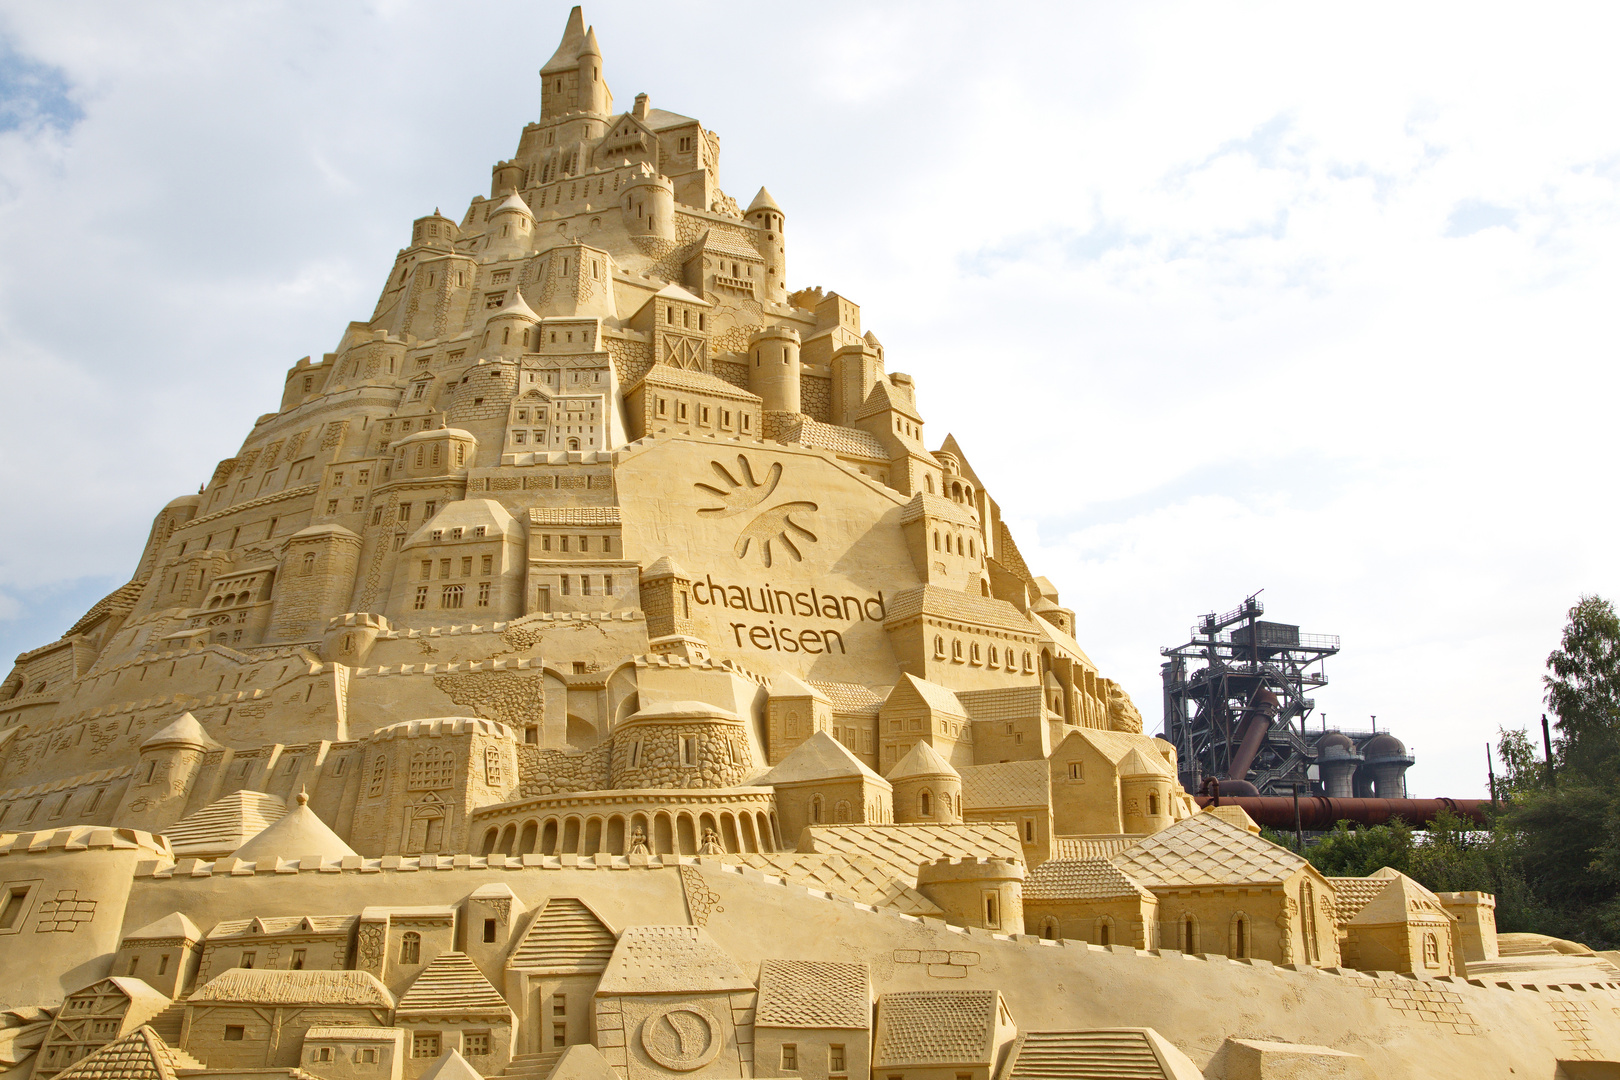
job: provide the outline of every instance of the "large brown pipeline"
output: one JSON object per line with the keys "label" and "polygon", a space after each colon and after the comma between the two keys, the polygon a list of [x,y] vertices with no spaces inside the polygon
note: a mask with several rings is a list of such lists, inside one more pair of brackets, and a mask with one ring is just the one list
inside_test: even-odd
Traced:
{"label": "large brown pipeline", "polygon": [[[1444,810],[1481,826],[1486,824],[1485,810],[1490,804],[1489,800],[1440,798],[1422,799],[1338,798],[1321,796],[1301,796],[1298,800],[1299,828],[1313,831],[1329,831],[1341,820],[1363,825],[1380,825],[1399,817],[1412,826],[1427,826]],[[1208,796],[1195,796],[1199,806],[1207,806],[1218,801],[1220,805],[1240,806],[1258,825],[1290,831],[1295,827],[1295,799],[1291,796],[1223,796],[1217,800]]]}

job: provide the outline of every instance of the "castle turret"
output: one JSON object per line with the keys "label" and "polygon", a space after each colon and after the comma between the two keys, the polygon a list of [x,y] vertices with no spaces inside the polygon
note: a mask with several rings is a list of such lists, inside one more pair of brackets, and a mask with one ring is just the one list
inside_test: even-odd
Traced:
{"label": "castle turret", "polygon": [[918,871],[918,889],[943,910],[948,922],[1010,934],[1024,934],[1022,887],[1025,872],[1022,863],[1008,859],[979,859],[966,857],[958,862],[945,858],[921,864]]}
{"label": "castle turret", "polygon": [[601,121],[612,113],[612,95],[606,84],[601,53],[593,29],[585,27],[581,10],[577,5],[571,12],[561,41],[553,56],[540,71],[542,83],[542,122],[577,113],[595,119],[598,123],[570,124],[569,128],[581,128],[576,134],[583,139],[601,135]]}
{"label": "castle turret", "polygon": [[520,289],[514,288],[503,307],[490,316],[486,324],[485,351],[487,355],[503,359],[516,359],[526,352],[535,351],[539,345],[538,337],[531,338],[531,332],[541,318],[527,303]]}
{"label": "castle turret", "polygon": [[955,824],[961,822],[961,775],[927,742],[919,739],[885,777],[892,784],[895,821],[900,823]]}
{"label": "castle turret", "polygon": [[208,752],[222,749],[189,711],[142,742],[139,748],[139,761],[114,818],[121,823],[158,833],[182,816],[193,786]]}
{"label": "castle turret", "polygon": [[1128,834],[1151,834],[1172,824],[1171,807],[1171,792],[1172,774],[1161,761],[1152,761],[1138,749],[1133,749],[1122,760],[1118,768],[1120,790],[1122,831]]}
{"label": "castle turret", "polygon": [[273,594],[274,603],[267,640],[277,642],[314,641],[321,637],[330,618],[347,611],[357,571],[362,540],[353,532],[337,524],[312,525],[294,534],[286,543]]}
{"label": "castle turret", "polygon": [[534,234],[534,214],[518,193],[514,192],[509,195],[491,212],[486,232],[487,238],[487,250],[498,256],[509,256],[527,253],[531,246]]}
{"label": "castle turret", "polygon": [[783,213],[767,190],[762,187],[746,212],[746,220],[760,231],[755,243],[765,260],[766,285],[763,299],[784,304],[787,298],[786,279],[785,238],[783,232]]}
{"label": "castle turret", "polygon": [[586,30],[584,42],[578,57],[577,70],[577,109],[595,116],[608,117],[612,112],[612,95],[606,83],[603,68],[603,60],[593,26]]}
{"label": "castle turret", "polygon": [[763,400],[763,412],[801,413],[801,385],[800,338],[797,331],[789,327],[771,326],[755,331],[749,342],[749,388]]}
{"label": "castle turret", "polygon": [[676,238],[673,182],[645,165],[640,176],[632,176],[619,200],[625,228],[631,237],[662,238],[673,242]]}
{"label": "castle turret", "polygon": [[434,247],[449,250],[459,235],[459,228],[456,222],[442,214],[437,206],[432,214],[416,219],[413,223],[411,248]]}
{"label": "castle turret", "polygon": [[492,168],[490,199],[502,199],[518,190],[524,179],[524,169],[514,160],[497,162]]}

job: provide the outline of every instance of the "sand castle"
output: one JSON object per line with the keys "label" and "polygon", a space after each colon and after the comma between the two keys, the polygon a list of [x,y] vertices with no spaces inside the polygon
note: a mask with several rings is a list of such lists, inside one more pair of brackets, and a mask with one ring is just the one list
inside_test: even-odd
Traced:
{"label": "sand castle", "polygon": [[718,135],[641,95],[616,112],[600,45],[576,8],[541,78],[541,114],[464,213],[416,219],[369,319],[349,324],[334,352],[289,369],[282,398],[202,487],[159,511],[133,577],[53,642],[21,655],[0,693],[0,1076],[43,1077],[314,1076],[330,1080],[739,1078],[954,1080],[1063,1076],[1620,1076],[1620,973],[1591,963],[1553,978],[1480,978],[1498,960],[1490,896],[1431,893],[1401,876],[1327,879],[1231,807],[1203,809],[1178,785],[1175,747],[1146,734],[1130,697],[1087,658],[1056,588],[1026,565],[995,501],[955,438],[926,435],[921,394],[842,294],[788,287],[788,214],[763,188],[744,206],[720,189]]}

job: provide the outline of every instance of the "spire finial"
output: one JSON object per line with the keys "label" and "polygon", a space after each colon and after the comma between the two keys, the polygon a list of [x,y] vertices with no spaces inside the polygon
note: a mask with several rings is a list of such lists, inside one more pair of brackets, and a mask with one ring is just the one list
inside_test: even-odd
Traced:
{"label": "spire finial", "polygon": [[298,806],[307,806],[309,799],[307,792],[307,787],[302,787],[297,797]]}

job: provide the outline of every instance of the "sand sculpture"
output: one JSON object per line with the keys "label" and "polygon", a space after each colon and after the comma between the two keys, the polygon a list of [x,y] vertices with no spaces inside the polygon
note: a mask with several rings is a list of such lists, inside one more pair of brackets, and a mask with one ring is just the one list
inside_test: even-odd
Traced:
{"label": "sand sculpture", "polygon": [[1229,807],[1201,812],[1177,784],[1175,754],[1074,640],[1075,615],[1029,566],[957,440],[928,437],[919,392],[842,294],[788,287],[788,215],[763,188],[744,207],[719,187],[719,137],[642,95],[616,112],[599,43],[576,8],[542,76],[540,115],[464,213],[416,219],[369,319],[350,323],[333,353],[290,369],[282,398],[202,488],[159,511],[133,577],[53,642],[22,655],[0,692],[0,1067],[4,1077],[318,1076],[332,1080],[664,1080],[668,1077],[941,1080],[1071,1076],[1612,1076],[1620,1054],[1620,974],[1589,959],[1576,975],[1479,977],[1498,957],[1489,896],[1433,893],[1398,875],[1328,880]]}

